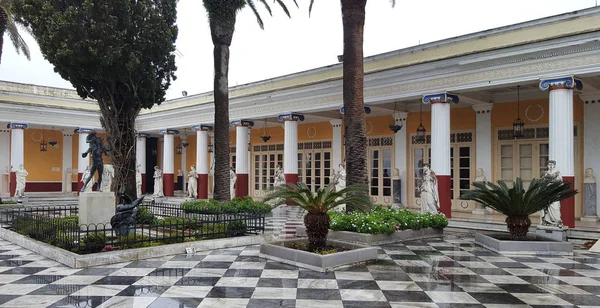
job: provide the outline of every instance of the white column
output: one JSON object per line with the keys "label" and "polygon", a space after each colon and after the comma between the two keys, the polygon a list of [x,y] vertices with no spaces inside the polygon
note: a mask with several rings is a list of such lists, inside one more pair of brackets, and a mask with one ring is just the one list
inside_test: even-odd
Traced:
{"label": "white column", "polygon": [[491,112],[493,105],[491,104],[487,104],[472,106],[476,113],[476,151],[475,149],[476,156],[476,169],[482,169],[488,181],[492,181],[492,142]]}
{"label": "white column", "polygon": [[[72,192],[72,181],[73,180],[69,180],[69,176],[72,179],[72,152],[73,134],[71,133],[63,132],[62,149],[62,167],[61,171],[62,175],[62,192]],[[67,172],[70,168],[71,172]]]}
{"label": "white column", "polygon": [[209,174],[208,156],[208,143],[209,137],[208,130],[209,132],[208,126],[199,126],[196,130],[197,141],[196,148],[196,167],[198,171],[198,174]]}
{"label": "white column", "polygon": [[[19,123],[10,123],[11,133],[11,151],[10,162],[11,166],[10,185],[10,195],[14,196],[16,188],[16,171],[20,165],[24,165],[24,131],[28,126],[27,124]],[[24,167],[27,168],[27,166]]]}
{"label": "white column", "polygon": [[[556,170],[560,172],[564,182],[574,184],[575,167],[574,160],[574,134],[573,111],[573,89],[581,90],[583,85],[580,81],[572,76],[568,77],[542,80],[539,85],[540,89],[549,91],[549,159],[556,161]],[[563,224],[571,228],[575,227],[575,206],[574,197],[572,197],[561,201],[561,219]]]}
{"label": "white column", "polygon": [[174,133],[170,133],[173,131],[169,129],[169,132],[161,133],[164,137],[163,144],[163,174],[174,174]]}
{"label": "white column", "polygon": [[404,207],[408,206],[407,205],[407,186],[408,182],[407,173],[407,140],[406,119],[408,114],[405,112],[398,112],[394,115],[395,125],[401,125],[403,128],[394,135],[394,164],[395,168],[399,170],[400,177],[401,181],[401,202]]}
{"label": "white column", "polygon": [[423,97],[423,103],[432,105],[431,116],[431,168],[435,173],[437,177],[439,200],[439,211],[446,215],[446,217],[451,218],[451,185],[450,142],[450,103],[458,103],[458,96],[446,93],[427,95]]}
{"label": "white column", "polygon": [[89,155],[85,158],[82,157],[82,153],[86,152],[90,146],[86,141],[87,138],[92,129],[86,128],[80,128],[76,130],[79,136],[78,148],[79,150],[77,154],[78,160],[78,171],[79,175],[78,180],[81,180],[80,176],[85,172],[86,168],[90,165],[90,159],[91,155]]}
{"label": "white column", "polygon": [[248,134],[249,126],[241,124],[236,126],[236,166],[235,170],[236,174],[249,174],[249,168],[247,154],[248,156]]}
{"label": "white column", "polygon": [[[584,152],[584,170],[591,168],[596,176],[596,185],[600,187],[600,159],[597,157],[600,152],[600,129],[598,129],[597,124],[600,117],[600,93],[596,93],[594,94],[588,94],[580,96],[584,103],[583,138]],[[600,194],[596,193],[597,216],[600,216]]]}
{"label": "white column", "polygon": [[146,174],[146,141],[149,136],[149,134],[142,133],[138,133],[137,135],[136,146],[136,168],[138,164],[139,166],[139,170],[142,175]]}
{"label": "white column", "polygon": [[10,150],[11,146],[10,141],[10,137],[11,133],[9,129],[0,129],[0,195],[9,194],[10,188],[9,190],[10,166]]}
{"label": "white column", "polygon": [[[287,114],[282,114],[278,116],[279,121],[284,121],[284,163],[283,170],[286,181],[289,184],[297,184],[298,180],[298,121],[304,121],[304,115],[293,113],[289,113]],[[333,167],[337,167],[335,164]]]}
{"label": "white column", "polygon": [[183,143],[187,143],[187,136],[181,136],[182,151],[181,158],[181,169],[183,173],[183,179],[182,190],[184,193],[187,192],[187,173],[188,175],[187,158],[186,147],[183,146]]}
{"label": "white column", "polygon": [[340,119],[330,120],[332,127],[333,134],[332,137],[332,169],[336,169],[342,162],[342,156],[343,158],[342,151],[343,147],[342,120]]}

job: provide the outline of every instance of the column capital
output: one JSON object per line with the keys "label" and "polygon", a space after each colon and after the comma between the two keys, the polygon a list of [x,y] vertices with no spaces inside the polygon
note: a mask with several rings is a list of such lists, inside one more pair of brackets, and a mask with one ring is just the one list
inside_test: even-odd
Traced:
{"label": "column capital", "polygon": [[213,130],[213,126],[207,125],[194,125],[196,126],[192,126],[192,130],[195,131],[211,131]]}
{"label": "column capital", "polygon": [[456,95],[445,92],[441,93],[428,95],[423,95],[422,100],[423,103],[426,104],[449,103],[452,103],[457,104],[459,101],[459,97]]}
{"label": "column capital", "polygon": [[178,135],[179,133],[179,131],[178,130],[168,129],[164,129],[159,131],[159,134],[164,135]]}
{"label": "column capital", "polygon": [[[366,114],[370,114],[371,112],[371,108],[367,106],[364,107],[365,113]],[[343,114],[344,114],[345,109],[346,108],[342,106],[340,109],[340,113]]]}
{"label": "column capital", "polygon": [[9,123],[7,126],[8,129],[26,129],[28,128],[28,124],[22,123]]}
{"label": "column capital", "polygon": [[231,126],[242,126],[250,128],[253,126],[254,126],[254,122],[250,120],[239,119],[241,120],[237,120],[231,121]]}
{"label": "column capital", "polygon": [[334,120],[330,120],[331,125],[334,127],[341,127],[343,122],[341,119],[332,119]]}
{"label": "column capital", "polygon": [[573,76],[569,76],[567,77],[556,78],[540,79],[539,87],[542,91],[549,90],[547,91],[562,89],[570,89],[583,90],[583,83],[578,79]]}
{"label": "column capital", "polygon": [[92,132],[94,130],[90,128],[76,128],[74,131],[75,134],[88,134]]}
{"label": "column capital", "polygon": [[281,121],[303,121],[305,120],[305,116],[301,114],[295,113],[288,113],[284,114],[280,114],[278,117],[278,120]]}
{"label": "column capital", "polygon": [[149,138],[150,136],[150,134],[146,133],[138,133],[136,134],[138,138]]}
{"label": "column capital", "polygon": [[486,114],[490,114],[493,107],[493,104],[480,104],[478,105],[473,105],[472,107],[476,112],[477,115]]}

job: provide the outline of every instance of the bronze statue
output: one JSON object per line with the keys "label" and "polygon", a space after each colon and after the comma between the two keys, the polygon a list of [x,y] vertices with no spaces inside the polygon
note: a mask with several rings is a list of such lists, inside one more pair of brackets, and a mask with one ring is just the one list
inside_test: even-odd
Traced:
{"label": "bronze statue", "polygon": [[101,182],[102,184],[102,177],[104,169],[102,155],[112,150],[110,146],[110,137],[108,140],[109,146],[108,148],[103,145],[103,141],[101,137],[97,136],[96,131],[92,131],[86,138],[86,142],[90,145],[88,150],[82,154],[83,159],[87,157],[88,153],[91,153],[92,159],[92,163],[89,176],[85,179],[83,187],[81,190],[83,193],[86,186],[91,179],[93,179],[94,173],[98,172],[97,191],[102,191]]}
{"label": "bronze statue", "polygon": [[132,201],[130,197],[124,194],[120,195],[121,202],[117,205],[116,209],[116,213],[111,219],[110,223],[115,232],[116,236],[125,236],[129,235],[130,229],[135,228],[136,215],[138,210],[138,204],[139,206],[144,198],[144,196]]}

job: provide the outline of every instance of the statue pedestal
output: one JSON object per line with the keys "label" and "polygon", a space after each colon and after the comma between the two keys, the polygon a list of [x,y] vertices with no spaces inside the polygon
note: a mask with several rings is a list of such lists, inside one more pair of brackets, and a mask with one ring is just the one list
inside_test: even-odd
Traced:
{"label": "statue pedestal", "polygon": [[597,196],[597,188],[596,183],[584,183],[584,190],[583,188],[584,196],[584,201],[583,199],[584,205],[583,209],[584,211],[584,215],[581,219],[581,221],[590,222],[594,222],[598,221],[598,215],[600,212],[598,208],[597,199],[596,194]]}
{"label": "statue pedestal", "polygon": [[550,226],[546,226],[538,225],[536,229],[536,237],[538,238],[545,239],[553,241],[567,241],[567,237],[566,230],[558,227]]}
{"label": "statue pedestal", "polygon": [[111,229],[110,220],[115,214],[115,194],[112,192],[82,192],[79,196],[79,224],[89,226],[93,224],[106,224],[103,226],[98,226],[99,230],[101,228]]}
{"label": "statue pedestal", "polygon": [[394,179],[392,180],[393,190],[393,208],[403,208],[404,206],[402,205],[401,196],[401,179]]}

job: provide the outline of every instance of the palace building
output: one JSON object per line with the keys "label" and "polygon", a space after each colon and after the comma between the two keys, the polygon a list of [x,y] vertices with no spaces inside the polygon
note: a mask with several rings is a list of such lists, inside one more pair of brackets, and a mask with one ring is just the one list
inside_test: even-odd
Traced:
{"label": "palace building", "polygon": [[[461,192],[468,191],[480,168],[488,181],[513,181],[519,176],[527,183],[544,171],[548,160],[554,160],[565,181],[571,182],[580,192],[576,197],[562,202],[562,218],[572,228],[581,218],[595,220],[600,213],[595,207],[600,201],[597,196],[589,197],[583,194],[585,169],[600,171],[600,130],[597,125],[600,120],[600,7],[583,10],[429,43],[365,58],[365,84],[364,93],[368,147],[369,191],[375,204],[393,203],[392,175],[397,168],[401,178],[401,202],[410,208],[419,208],[420,200],[417,188],[423,163],[429,163],[438,178],[442,211],[448,216],[486,212],[477,210],[477,205],[460,199]],[[342,92],[342,63],[230,88],[230,158],[237,175],[236,195],[261,198],[272,185],[275,168],[281,164],[288,182],[304,181],[315,191],[329,183],[333,171],[350,153],[345,153]],[[92,100],[83,100],[72,90],[0,81],[0,192],[4,197],[14,193],[15,170],[23,163],[28,172],[26,192],[73,192],[79,187],[81,176],[90,162],[79,155],[86,150],[85,138],[92,129],[102,133],[97,104]],[[213,99],[212,92],[172,99],[139,114],[136,124],[138,133],[137,160],[143,174],[145,192],[151,192],[154,165],[164,171],[164,193],[173,197],[178,181],[178,168],[185,174],[194,164],[199,174],[199,198],[209,198],[211,190]],[[593,202],[593,207],[586,207],[586,198]]]}

